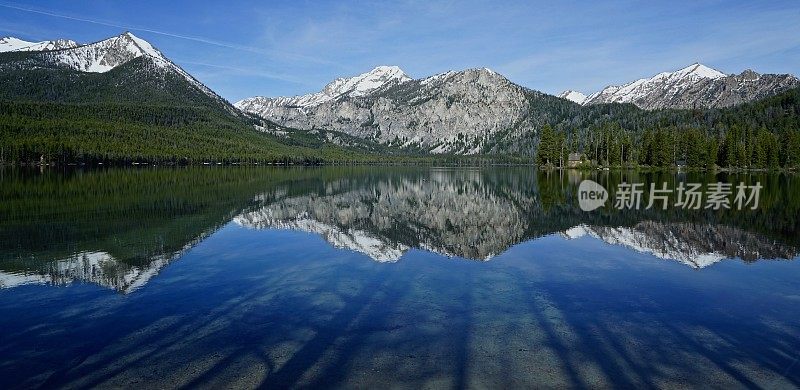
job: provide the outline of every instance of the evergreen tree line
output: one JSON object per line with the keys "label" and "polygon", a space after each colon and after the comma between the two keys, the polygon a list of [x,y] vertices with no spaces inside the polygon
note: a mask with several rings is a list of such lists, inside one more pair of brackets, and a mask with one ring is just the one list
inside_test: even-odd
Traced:
{"label": "evergreen tree line", "polygon": [[663,127],[637,134],[624,129],[616,123],[608,123],[601,127],[591,129],[585,139],[578,138],[575,133],[569,134],[546,125],[542,128],[536,161],[540,165],[567,166],[569,153],[579,153],[583,164],[610,166],[630,166],[634,165],[664,167],[680,165],[696,168],[712,168],[716,167],[772,169],[783,168],[800,168],[800,131],[783,131],[777,134],[764,128],[752,129],[737,125],[722,133],[716,133],[697,128],[682,129],[675,127]]}
{"label": "evergreen tree line", "polygon": [[640,120],[619,120],[610,114],[603,120],[588,124],[583,120],[584,127],[566,125],[562,122],[555,126],[542,125],[536,150],[536,162],[541,165],[566,166],[569,153],[578,153],[586,165],[623,166],[639,165],[663,167],[682,165],[698,168],[711,168],[715,167],[772,169],[779,168],[800,169],[800,88],[770,98],[732,108],[702,111],[692,110],[664,110],[651,112],[650,117],[638,116],[647,111],[633,112]]}

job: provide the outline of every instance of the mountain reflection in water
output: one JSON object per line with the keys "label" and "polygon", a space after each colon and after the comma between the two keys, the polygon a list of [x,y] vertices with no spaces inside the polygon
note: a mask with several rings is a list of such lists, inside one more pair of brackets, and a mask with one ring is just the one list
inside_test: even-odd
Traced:
{"label": "mountain reflection in water", "polygon": [[[800,183],[795,177],[774,174],[718,176],[659,173],[644,174],[625,172],[537,172],[529,168],[452,169],[432,168],[300,168],[290,169],[250,168],[125,170],[56,173],[6,172],[4,179],[3,227],[0,266],[0,289],[27,284],[68,284],[73,281],[93,282],[127,294],[143,285],[169,263],[181,257],[182,253],[230,221],[250,229],[288,229],[318,234],[335,247],[360,252],[379,262],[397,262],[409,249],[419,249],[450,257],[486,261],[508,250],[512,245],[556,233],[568,239],[586,236],[659,258],[678,261],[694,268],[704,268],[721,260],[737,258],[749,262],[764,259],[792,259],[798,255],[798,211]],[[576,198],[577,184],[588,177],[610,188],[621,182],[664,182],[759,181],[766,186],[759,210],[655,210],[623,211],[608,207],[588,213],[578,209]]]}

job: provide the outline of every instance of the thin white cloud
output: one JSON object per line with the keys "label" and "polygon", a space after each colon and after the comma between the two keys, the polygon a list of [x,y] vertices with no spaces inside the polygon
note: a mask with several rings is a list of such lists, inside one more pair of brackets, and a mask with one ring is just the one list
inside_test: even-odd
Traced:
{"label": "thin white cloud", "polygon": [[306,86],[311,86],[306,80],[288,75],[270,72],[262,70],[251,69],[226,65],[214,64],[203,62],[184,60],[174,60],[179,63],[229,71],[239,74],[259,77],[283,81]]}

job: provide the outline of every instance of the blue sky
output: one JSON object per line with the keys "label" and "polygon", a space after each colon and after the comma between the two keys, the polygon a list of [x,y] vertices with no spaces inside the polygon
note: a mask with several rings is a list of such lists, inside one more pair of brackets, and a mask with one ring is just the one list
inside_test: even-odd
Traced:
{"label": "blue sky", "polygon": [[700,62],[726,73],[737,73],[749,67],[763,73],[800,73],[800,1],[685,1],[662,2],[640,1],[521,2],[425,1],[358,2],[294,1],[72,1],[0,2],[0,37],[9,35],[30,40],[66,38],[88,43],[129,30],[147,40],[203,82],[231,101],[254,95],[292,95],[318,91],[333,78],[358,74],[380,65],[398,65],[413,77],[422,77],[452,69],[488,66],[524,86],[554,94],[569,88],[589,93],[609,84],[618,84]]}

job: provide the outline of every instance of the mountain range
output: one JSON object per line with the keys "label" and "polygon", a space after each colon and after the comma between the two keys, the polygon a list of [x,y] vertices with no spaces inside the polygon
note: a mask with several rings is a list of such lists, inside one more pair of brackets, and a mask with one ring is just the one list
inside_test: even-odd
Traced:
{"label": "mountain range", "polygon": [[[600,146],[597,132],[612,124],[640,139],[643,129],[670,126],[680,129],[704,128],[719,138],[716,123],[723,116],[749,117],[741,122],[773,131],[776,137],[782,136],[773,125],[777,119],[785,129],[797,120],[794,111],[785,111],[790,120],[760,114],[740,107],[796,90],[800,81],[793,75],[759,74],[750,70],[731,76],[698,63],[619,86],[610,86],[589,95],[570,90],[555,97],[517,84],[491,69],[481,68],[444,72],[415,80],[397,66],[379,66],[358,76],[335,79],[316,93],[290,97],[251,97],[232,104],[208,88],[143,39],[127,33],[85,45],[69,40],[30,42],[9,36],[0,40],[0,98],[8,114],[29,118],[28,128],[21,128],[19,120],[8,121],[13,131],[3,136],[11,151],[0,150],[0,159],[27,161],[53,159],[164,160],[264,161],[362,159],[364,155],[432,154],[534,156],[541,149],[542,129],[548,125],[568,139],[570,151],[596,151],[589,158],[609,160],[611,148],[630,142],[615,134],[616,146],[605,140]],[[43,110],[53,117],[87,104],[101,105],[103,109],[87,110],[86,119],[112,121],[120,103],[136,113],[127,115],[136,125],[158,124],[194,137],[193,127],[206,127],[208,132],[175,148],[176,136],[165,136],[159,148],[108,147],[98,138],[95,149],[86,148],[75,136],[68,143],[52,124],[42,122]],[[38,126],[52,136],[45,141],[28,139],[31,126]],[[636,150],[619,159],[632,159],[650,152]],[[793,151],[780,150],[784,165]],[[110,139],[130,138],[130,134],[112,133]],[[212,129],[234,130],[235,136],[226,135]],[[214,144],[228,146],[224,152],[214,151]],[[145,115],[143,106],[162,113]],[[196,141],[204,144],[199,148],[191,147]],[[600,154],[599,146],[606,148],[605,156]],[[701,110],[700,116],[688,110]],[[327,147],[324,153],[313,150]]]}
{"label": "mountain range", "polygon": [[663,72],[649,78],[644,78],[619,86],[609,86],[600,91],[587,96],[582,93],[574,91],[564,91],[559,96],[583,105],[610,103],[632,103],[641,108],[649,110],[671,108],[685,109],[729,107],[770,96],[797,86],[799,82],[796,76],[785,74],[760,74],[748,69],[737,75],[728,75],[698,63],[696,63],[673,72]]}
{"label": "mountain range", "polygon": [[[368,72],[346,79],[336,79],[318,93],[289,97],[252,97],[234,103],[237,108],[285,126],[298,129],[331,129],[379,143],[403,147],[411,145],[432,153],[474,154],[525,151],[521,149],[496,148],[497,144],[522,144],[526,135],[536,133],[541,126],[543,117],[568,110],[554,101],[552,96],[515,84],[503,76],[487,68],[450,71],[420,79],[413,79],[396,66],[379,66]],[[557,97],[585,106],[613,103],[631,103],[644,110],[667,109],[710,109],[730,107],[772,96],[799,86],[800,80],[791,75],[763,75],[747,70],[738,75],[726,75],[699,63],[673,72],[664,72],[647,79],[642,79],[620,86],[610,86],[588,96],[576,91],[565,91]],[[544,106],[554,107],[546,113],[537,112]]]}

